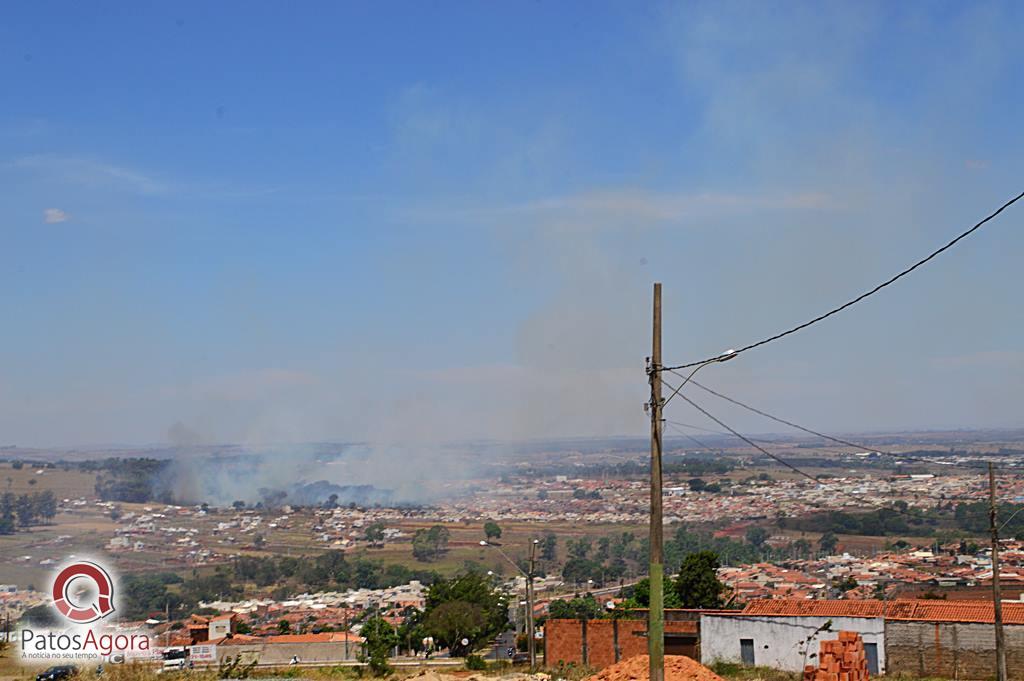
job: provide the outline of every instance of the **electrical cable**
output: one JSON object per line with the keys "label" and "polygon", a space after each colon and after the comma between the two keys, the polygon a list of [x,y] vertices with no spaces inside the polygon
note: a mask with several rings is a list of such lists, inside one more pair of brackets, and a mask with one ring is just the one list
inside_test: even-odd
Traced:
{"label": "electrical cable", "polygon": [[[842,445],[872,452],[891,457],[933,465],[954,466],[977,469],[984,466],[980,462],[976,465],[971,462],[957,463],[949,463],[882,450],[867,445],[846,440],[825,434],[773,415],[732,398],[705,386],[692,379],[690,383],[717,397],[761,416],[804,432]],[[667,370],[671,373],[678,375],[675,371]]]}
{"label": "electrical cable", "polygon": [[[868,291],[825,313],[789,329],[737,349],[731,354],[734,356],[767,344],[790,335],[826,319],[854,305],[876,293],[917,269],[953,246],[980,228],[1019,200],[1024,197],[1024,192],[1021,192],[972,227],[917,262]],[[715,360],[716,358],[707,359],[678,365],[664,367],[664,369],[685,369]]]}
{"label": "electrical cable", "polygon": [[1021,506],[1012,514],[999,526],[998,530],[1000,531],[1017,515],[1022,511],[1024,511],[1024,506]]}
{"label": "electrical cable", "polygon": [[[672,426],[677,433],[688,436],[676,426],[680,426],[705,430],[726,437],[733,437],[730,433],[721,431],[716,431],[663,418],[663,421]],[[849,452],[821,447],[806,447],[805,451],[822,453],[821,452],[838,454],[843,455],[849,455]],[[968,497],[942,497],[941,501],[946,502],[977,503],[981,499]],[[749,437],[750,440],[766,445],[775,446],[783,446],[773,441],[757,438]]]}
{"label": "electrical cable", "polygon": [[[720,426],[762,453],[797,474],[812,481],[819,486],[827,484],[778,456],[770,452],[735,430],[700,406],[680,391],[679,396],[697,410]],[[842,490],[835,490],[841,495],[856,500],[858,504],[866,504],[884,510],[922,520],[939,520],[938,518],[916,513],[898,508],[875,503],[867,498],[848,493]]]}
{"label": "electrical cable", "polygon": [[666,424],[679,434],[695,443],[700,448],[710,451],[715,451],[715,449],[708,446],[696,438],[690,435],[675,425],[671,422],[664,420]]}

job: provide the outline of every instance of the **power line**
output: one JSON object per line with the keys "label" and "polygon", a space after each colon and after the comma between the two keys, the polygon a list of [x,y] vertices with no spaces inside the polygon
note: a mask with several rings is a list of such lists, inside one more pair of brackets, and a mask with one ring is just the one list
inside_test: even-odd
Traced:
{"label": "power line", "polygon": [[[750,439],[735,430],[689,398],[680,391],[679,396],[697,410],[720,426],[765,455],[797,474],[819,485],[826,484],[817,478],[765,449]],[[867,498],[852,494],[839,489],[835,489],[841,495],[856,500],[858,504],[866,504],[884,510],[922,520],[938,520],[938,518],[912,512],[895,507],[875,503]]]}
{"label": "power line", "polygon": [[[696,428],[727,437],[731,437],[730,433],[722,431],[716,431],[667,419],[663,419],[668,425],[680,426],[692,428]],[[805,451],[820,453],[824,452],[845,455],[850,453],[842,450],[821,447],[805,447]],[[982,500],[969,497],[943,497],[940,501],[947,502],[976,503]],[[773,441],[757,438],[750,437],[749,440],[767,445],[776,446],[785,446]],[[687,435],[678,428],[674,427],[675,432],[685,435]]]}
{"label": "power line", "polygon": [[1024,511],[1024,506],[1021,506],[1002,523],[998,528],[1000,531],[1022,511]]}
{"label": "power line", "polygon": [[663,422],[674,430],[678,434],[690,440],[699,447],[706,450],[714,451],[714,448],[710,447],[684,431],[673,423],[663,418]]}
{"label": "power line", "polygon": [[722,436],[731,437],[729,433],[724,431],[716,430],[687,423],[668,419],[662,419],[667,423],[684,428],[688,428],[702,431],[708,433]]}
{"label": "power line", "polygon": [[[668,419],[663,419],[666,423],[687,428],[699,429],[711,433],[725,437],[733,438],[734,436],[727,432],[703,428],[689,424],[679,422]],[[843,455],[849,455],[848,451],[821,447],[800,447],[806,451],[831,453]],[[761,444],[782,447],[788,447],[785,444],[772,440],[750,437],[750,439]],[[674,428],[675,432],[685,435],[685,433],[678,428]]]}
{"label": "power line", "polygon": [[[916,457],[899,453],[884,451],[871,446],[846,440],[825,434],[773,415],[727,396],[703,385],[692,379],[690,383],[713,395],[761,416],[804,432],[846,446],[866,450],[887,456],[934,465],[955,466],[961,466],[967,468],[980,468],[980,465],[974,465],[969,462],[948,464],[920,457]],[[679,375],[675,371],[669,370],[672,374]]]}
{"label": "power line", "polygon": [[[700,430],[717,435],[730,438],[734,437],[730,433],[701,427],[668,419],[663,418],[663,421],[671,425]],[[807,451],[820,452],[824,452],[845,455],[850,454],[847,451],[822,447],[801,447]],[[787,445],[771,440],[751,437],[750,439],[761,444],[783,447]],[[688,436],[685,432],[676,427],[674,430],[681,435]]]}
{"label": "power line", "polygon": [[[846,309],[876,293],[917,269],[953,246],[974,232],[993,219],[1024,196],[1023,191],[969,229],[917,262],[885,281],[855,298],[812,319],[787,330],[737,349],[731,356],[734,356],[790,335],[830,317]],[[665,369],[685,369],[715,360],[715,357],[703,360],[663,368]]]}

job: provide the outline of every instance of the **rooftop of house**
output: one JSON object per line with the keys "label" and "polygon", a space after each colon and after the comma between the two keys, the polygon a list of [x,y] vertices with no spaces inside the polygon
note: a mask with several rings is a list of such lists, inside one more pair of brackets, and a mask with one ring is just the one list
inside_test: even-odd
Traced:
{"label": "rooftop of house", "polygon": [[[732,616],[782,616],[887,618],[892,620],[975,623],[990,623],[994,621],[992,601],[975,600],[950,601],[936,600],[897,600],[888,602],[877,600],[814,600],[783,598],[779,599],[760,599],[748,602],[744,609]],[[1024,625],[1024,603],[1011,603],[1003,602],[1003,619],[1005,624]]]}

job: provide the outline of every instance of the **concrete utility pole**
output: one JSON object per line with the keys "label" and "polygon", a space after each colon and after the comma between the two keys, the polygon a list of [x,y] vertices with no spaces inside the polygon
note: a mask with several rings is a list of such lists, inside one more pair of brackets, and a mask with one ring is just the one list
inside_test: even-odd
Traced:
{"label": "concrete utility pole", "polygon": [[661,283],[655,283],[653,293],[653,321],[652,352],[647,369],[651,392],[649,407],[651,422],[651,448],[650,547],[649,568],[650,596],[648,625],[649,681],[664,681],[664,591],[662,487],[662,441],[661,428],[663,403],[661,378],[662,364],[662,342]]}
{"label": "concrete utility pole", "polygon": [[538,540],[532,540],[530,544],[529,557],[529,562],[526,588],[527,616],[528,656],[531,670],[536,669],[536,653],[535,632],[534,609],[534,582],[536,550],[538,544]]}
{"label": "concrete utility pole", "polygon": [[526,621],[528,641],[528,649],[531,668],[535,668],[536,662],[535,628],[534,611],[534,583],[536,550],[540,541],[534,538],[530,543],[528,556],[529,560],[528,571],[525,571],[502,550],[500,545],[483,540],[479,542],[480,546],[493,548],[525,578],[526,604],[527,609],[526,616]]}
{"label": "concrete utility pole", "polygon": [[997,681],[1007,681],[1007,672],[1001,600],[999,554],[999,544],[997,516],[996,493],[994,466],[990,461],[988,465],[990,493],[990,508],[989,512],[992,543],[991,550],[992,554],[994,623],[995,629],[995,644],[997,671]]}

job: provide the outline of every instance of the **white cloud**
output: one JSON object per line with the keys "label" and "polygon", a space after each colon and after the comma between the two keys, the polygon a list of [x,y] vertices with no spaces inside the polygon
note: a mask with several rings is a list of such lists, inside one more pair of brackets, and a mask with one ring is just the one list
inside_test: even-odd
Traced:
{"label": "white cloud", "polygon": [[52,224],[61,223],[67,221],[70,217],[64,210],[57,208],[48,208],[43,211],[43,216],[45,223]]}
{"label": "white cloud", "polygon": [[87,187],[110,187],[143,195],[159,195],[168,193],[170,189],[169,185],[133,169],[87,158],[62,156],[49,154],[24,156],[5,165],[9,168],[32,171],[40,174],[51,180]]}

